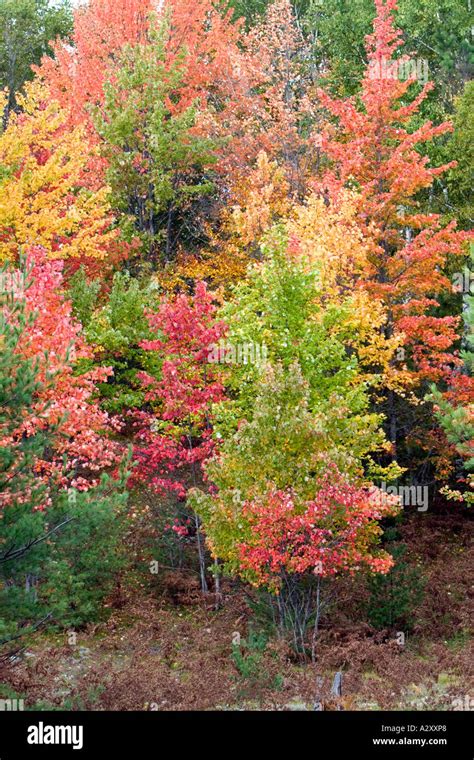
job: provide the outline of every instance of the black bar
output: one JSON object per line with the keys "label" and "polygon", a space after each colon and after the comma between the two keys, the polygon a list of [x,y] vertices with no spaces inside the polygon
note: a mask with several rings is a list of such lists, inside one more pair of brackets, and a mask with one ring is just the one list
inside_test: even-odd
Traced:
{"label": "black bar", "polygon": [[[365,757],[449,758],[453,760],[470,760],[474,757],[472,741],[472,713],[468,712],[250,712],[130,712],[118,713],[96,712],[26,712],[0,712],[0,760],[20,760],[24,757],[90,758],[129,757],[134,759],[162,757],[167,759],[188,752],[204,754],[212,758],[241,753],[244,759],[249,753],[264,752],[262,760],[276,750],[280,755],[283,747],[292,749],[292,759],[297,753],[316,760],[324,755],[329,760],[358,755]],[[78,746],[75,750],[71,744],[48,744],[49,739],[68,740]],[[43,744],[28,743],[28,736],[32,741],[43,739]],[[55,726],[65,728],[56,733]]]}

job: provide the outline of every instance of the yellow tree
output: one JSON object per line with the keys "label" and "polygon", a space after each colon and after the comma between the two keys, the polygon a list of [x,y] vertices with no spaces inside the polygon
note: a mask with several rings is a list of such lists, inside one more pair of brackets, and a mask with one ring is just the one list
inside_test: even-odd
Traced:
{"label": "yellow tree", "polygon": [[96,187],[88,180],[90,161],[96,150],[88,144],[82,127],[66,128],[67,114],[56,101],[50,99],[48,90],[39,79],[25,86],[25,94],[17,96],[21,112],[12,115],[6,129],[0,136],[0,261],[16,260],[23,249],[33,245],[41,245],[50,259],[75,259],[86,263],[92,260],[104,260],[113,256],[116,232],[112,227],[113,220],[109,204],[109,190],[106,186]]}
{"label": "yellow tree", "polygon": [[393,362],[400,352],[403,335],[387,337],[382,329],[387,321],[387,312],[383,303],[366,292],[363,287],[364,277],[370,265],[370,248],[356,221],[356,199],[351,192],[343,192],[339,206],[328,206],[322,198],[315,193],[310,195],[303,204],[294,207],[286,224],[289,242],[288,254],[304,261],[308,269],[317,274],[324,303],[338,304],[349,300],[351,307],[346,318],[337,326],[342,338],[345,332],[349,338],[350,347],[357,353],[361,369],[379,386],[389,387],[404,396],[411,384],[410,375],[403,361]]}

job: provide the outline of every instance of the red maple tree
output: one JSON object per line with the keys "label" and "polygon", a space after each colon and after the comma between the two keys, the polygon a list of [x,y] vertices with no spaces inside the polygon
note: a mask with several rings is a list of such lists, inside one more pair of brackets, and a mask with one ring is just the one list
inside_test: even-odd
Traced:
{"label": "red maple tree", "polygon": [[413,380],[447,380],[459,361],[452,347],[458,337],[458,317],[436,315],[440,296],[452,292],[452,285],[444,271],[449,258],[463,255],[463,244],[468,235],[457,229],[454,221],[444,226],[439,215],[419,212],[419,193],[431,185],[435,177],[449,169],[453,164],[436,167],[429,166],[429,159],[419,149],[424,143],[451,130],[449,121],[435,126],[428,121],[414,128],[412,123],[421,103],[433,87],[431,82],[426,83],[415,97],[410,98],[411,89],[416,85],[416,75],[404,80],[398,76],[402,70],[409,70],[410,57],[397,55],[401,44],[401,32],[394,27],[393,13],[397,6],[397,0],[375,0],[376,10],[373,32],[365,38],[368,63],[363,79],[358,105],[355,98],[335,99],[322,90],[318,91],[321,102],[338,123],[337,129],[329,125],[323,135],[322,148],[331,161],[331,166],[317,186],[327,203],[336,202],[340,189],[354,188],[360,226],[371,247],[370,267],[364,284],[372,295],[386,304],[388,315],[387,332],[404,334],[405,358],[409,362]]}
{"label": "red maple tree", "polygon": [[[71,303],[66,299],[62,290],[63,280],[63,262],[47,260],[44,250],[33,246],[29,251],[26,263],[30,285],[24,290],[18,287],[14,297],[25,300],[25,313],[30,320],[21,337],[17,350],[24,357],[33,361],[37,369],[36,377],[41,389],[37,392],[33,413],[26,417],[12,437],[19,440],[24,436],[29,437],[41,430],[54,430],[53,446],[34,462],[34,470],[37,478],[42,480],[47,490],[52,485],[87,490],[97,484],[101,473],[118,465],[123,455],[122,446],[107,437],[117,426],[99,406],[94,397],[97,383],[105,381],[112,372],[105,368],[96,368],[83,374],[76,374],[78,360],[89,357],[91,353],[81,334],[82,328],[72,315]],[[19,270],[11,275],[22,283],[23,273]],[[3,501],[8,501],[8,494],[3,494]],[[4,308],[8,320],[8,304]]]}
{"label": "red maple tree", "polygon": [[[189,485],[196,486],[202,464],[214,453],[215,443],[212,437],[212,405],[224,399],[225,392],[218,365],[209,361],[210,352],[226,331],[225,323],[215,320],[216,305],[204,282],[199,282],[192,297],[180,293],[174,300],[164,299],[157,313],[149,314],[150,327],[162,337],[152,340],[144,341],[141,346],[149,351],[158,351],[163,357],[161,379],[141,373],[142,382],[147,391],[146,399],[154,408],[154,412],[142,412],[137,417],[136,423],[139,429],[135,457],[137,465],[131,482],[149,485],[159,494],[173,493],[180,500],[185,500]],[[207,591],[205,572],[204,548],[198,515],[194,513],[194,520],[199,558],[202,590]],[[191,484],[187,483],[190,473]]]}
{"label": "red maple tree", "polygon": [[323,577],[332,576],[342,572],[352,573],[365,566],[375,573],[387,573],[393,564],[393,558],[382,550],[373,548],[382,530],[376,521],[396,513],[399,508],[397,499],[389,496],[374,488],[372,492],[347,482],[335,467],[329,467],[314,498],[302,505],[291,491],[270,491],[265,498],[244,504],[243,514],[249,525],[248,537],[238,547],[243,574],[256,585],[266,585],[278,590],[283,573],[302,575],[309,571]]}

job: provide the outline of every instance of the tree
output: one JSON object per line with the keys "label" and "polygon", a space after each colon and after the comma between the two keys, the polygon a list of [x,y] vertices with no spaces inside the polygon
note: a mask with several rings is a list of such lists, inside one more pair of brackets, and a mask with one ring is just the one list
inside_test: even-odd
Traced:
{"label": "tree", "polygon": [[[339,333],[339,325],[346,321],[351,302],[323,304],[318,271],[287,251],[288,244],[283,231],[276,229],[264,245],[265,261],[251,268],[247,280],[234,287],[232,300],[220,311],[228,326],[226,344],[234,349],[227,370],[228,398],[214,407],[214,435],[219,442],[214,455],[203,464],[208,488],[194,489],[189,500],[202,519],[211,555],[224,561],[227,571],[276,590],[285,585],[284,594],[295,595],[304,618],[293,617],[300,652],[307,623],[319,603],[319,588],[305,582],[309,564],[298,568],[298,545],[303,546],[309,563],[319,549],[306,530],[311,520],[311,504],[330,481],[346,483],[340,488],[353,495],[362,510],[363,502],[372,518],[384,512],[370,511],[371,498],[362,489],[371,487],[371,477],[397,478],[399,470],[396,466],[382,472],[372,462],[372,455],[388,445],[380,427],[382,417],[369,411],[368,381],[359,371],[356,354],[347,350],[349,332],[358,330],[354,325]],[[278,512],[281,501],[294,506],[295,520],[305,513],[309,521],[300,520],[301,538],[289,543],[283,560],[272,569],[267,560],[272,547],[278,552],[276,533],[286,525],[292,531]],[[348,557],[343,525],[335,508],[333,529],[341,527],[341,553]],[[253,346],[254,360],[238,361],[240,346]],[[256,362],[256,347],[265,348],[265,359]],[[262,550],[261,565],[252,549]],[[264,533],[275,519],[275,532]],[[381,496],[381,504],[394,504]],[[340,501],[341,511],[350,502]]]}
{"label": "tree", "polygon": [[[436,417],[453,451],[453,456],[458,459],[456,471],[457,481],[455,488],[445,486],[442,491],[448,498],[466,502],[470,505],[474,500],[473,488],[474,484],[474,339],[474,296],[472,292],[472,272],[467,268],[460,274],[462,280],[469,285],[466,289],[460,288],[462,292],[464,327],[461,356],[464,365],[451,378],[447,387],[431,386],[431,392],[428,398],[433,403]],[[471,243],[470,265],[474,263],[474,244]]]}
{"label": "tree", "polygon": [[213,190],[211,167],[216,161],[215,149],[212,141],[196,133],[197,109],[194,104],[181,108],[180,100],[188,97],[182,69],[183,55],[170,66],[167,60],[167,41],[169,33],[165,23],[155,29],[150,29],[148,43],[126,48],[121,52],[111,79],[104,84],[104,105],[96,110],[96,129],[102,140],[101,148],[107,162],[106,176],[112,191],[111,201],[121,218],[127,236],[131,241],[136,234],[142,239],[144,258],[156,267],[162,264],[169,264],[184,240],[192,246],[194,237],[199,236],[199,202]]}
{"label": "tree", "polygon": [[469,403],[459,403],[458,399],[453,403],[448,400],[452,392],[444,394],[433,387],[430,398],[434,403],[434,411],[449,443],[454,447],[455,455],[461,459],[464,471],[458,475],[455,489],[445,486],[442,491],[448,498],[466,502],[470,506],[474,501],[473,487],[474,475],[474,449],[473,445],[474,435],[474,424],[472,395]]}
{"label": "tree", "polygon": [[[410,62],[400,63],[400,72],[415,72],[419,87],[430,79],[435,85],[421,103],[417,123],[427,119],[439,123],[452,117],[455,100],[469,78],[472,67],[472,48],[470,10],[467,4],[461,0],[400,0],[395,12],[396,26],[402,30],[401,52],[412,57]],[[325,0],[311,4],[306,19],[307,34],[314,40],[313,51],[319,70],[325,74],[320,83],[336,97],[352,95],[360,91],[364,71],[367,61],[364,38],[370,31],[374,16],[374,0]],[[421,207],[428,212],[438,211],[447,217],[461,219],[463,204],[454,185],[437,176],[433,185],[420,195]],[[444,135],[440,135],[422,148],[433,165],[445,163],[458,158],[453,143]]]}
{"label": "tree", "polygon": [[314,662],[321,613],[324,608],[322,600],[322,580],[344,573],[353,574],[365,567],[376,577],[386,574],[393,565],[391,556],[375,547],[381,530],[376,521],[382,517],[395,514],[397,507],[389,503],[381,505],[380,500],[372,500],[365,490],[351,485],[335,471],[329,470],[320,483],[320,489],[311,500],[303,504],[299,503],[292,492],[270,492],[260,500],[246,503],[243,508],[243,519],[247,524],[247,534],[238,548],[242,576],[257,586],[265,586],[276,593],[281,628],[291,620],[296,651],[304,656],[306,652],[305,634],[310,623],[314,618],[311,653]]}
{"label": "tree", "polygon": [[[272,3],[271,0],[230,0],[228,4],[234,9],[234,14],[236,18],[244,17],[250,26],[254,26]],[[291,4],[294,12],[298,19],[302,18],[304,13],[307,11],[310,4],[310,0],[294,0]]]}
{"label": "tree", "polygon": [[50,524],[59,524],[69,521],[63,530],[55,532],[49,555],[40,570],[38,585],[38,604],[51,612],[55,622],[63,627],[79,627],[89,623],[106,619],[111,609],[111,594],[120,591],[121,578],[130,561],[125,540],[130,521],[127,514],[128,494],[126,487],[128,462],[125,461],[119,476],[112,478],[104,473],[95,486],[84,492],[60,493],[46,516]]}
{"label": "tree", "polygon": [[[186,0],[167,0],[156,8],[152,0],[93,0],[74,11],[73,47],[58,42],[54,47],[55,59],[44,58],[40,70],[51,88],[52,93],[69,112],[72,123],[90,122],[91,107],[100,106],[104,98],[103,84],[110,78],[117,56],[125,46],[145,45],[149,41],[148,34],[155,24],[166,18],[170,32],[166,45],[166,62],[169,67],[184,56],[183,67],[186,72],[186,97],[181,97],[181,106],[185,111],[200,97],[203,108],[209,98],[214,99],[220,110],[224,105],[228,117],[246,83],[247,66],[245,58],[238,46],[241,25],[232,21],[230,13],[221,13],[211,0],[197,0],[191,4]],[[221,102],[220,94],[224,89],[227,94],[227,102]]]}
{"label": "tree", "polygon": [[368,579],[368,587],[370,594],[367,605],[367,617],[370,624],[379,629],[393,628],[397,626],[398,631],[402,625],[404,631],[409,631],[415,622],[413,612],[423,597],[424,581],[420,568],[409,564],[406,560],[407,545],[399,541],[399,533],[396,528],[392,527],[385,530],[383,538],[385,548],[393,556],[394,564],[387,574],[370,575]]}
{"label": "tree", "polygon": [[454,131],[447,149],[448,154],[456,161],[456,166],[449,171],[447,179],[447,186],[445,193],[451,207],[450,209],[456,216],[461,226],[466,229],[471,229],[474,221],[474,213],[471,193],[473,176],[474,152],[474,130],[471,117],[474,105],[474,82],[470,81],[465,84],[464,90],[455,101],[455,111],[453,121]]}
{"label": "tree", "polygon": [[[423,62],[423,67],[430,72],[430,77],[436,84],[436,98],[438,105],[432,100],[428,107],[439,111],[439,104],[445,110],[452,102],[452,98],[469,76],[470,58],[472,54],[472,44],[469,37],[470,29],[470,14],[468,5],[460,0],[426,0],[422,3],[412,0],[399,0],[395,15],[397,26],[403,31],[403,52]],[[364,39],[369,32],[374,18],[374,4],[372,0],[326,0],[310,3],[306,16],[306,29],[314,41],[314,51],[318,65],[328,73],[327,84],[334,95],[352,95],[359,89],[366,63]]]}
{"label": "tree", "polygon": [[32,316],[27,311],[25,301],[17,296],[18,290],[29,286],[31,274],[27,269],[15,277],[4,266],[0,272],[0,295],[2,308],[0,312],[1,350],[0,359],[1,363],[0,382],[1,401],[0,408],[1,437],[2,445],[0,451],[0,505],[3,511],[5,506],[18,501],[23,502],[26,494],[32,509],[40,510],[47,501],[47,490],[44,481],[34,477],[34,464],[51,442],[53,431],[46,426],[40,428],[35,436],[18,435],[18,431],[23,427],[25,417],[34,418],[36,414],[36,395],[44,390],[44,384],[39,377],[38,366],[33,357],[25,357],[20,350],[23,333],[32,326]]}
{"label": "tree", "polygon": [[[388,319],[384,329],[386,337],[403,336],[402,360],[407,365],[419,396],[426,394],[426,381],[446,380],[459,363],[455,350],[459,319],[452,315],[438,316],[441,298],[453,292],[451,282],[443,271],[447,262],[462,255],[466,234],[456,230],[455,221],[444,226],[439,215],[418,212],[418,194],[451,166],[430,167],[427,158],[415,148],[451,129],[449,122],[434,127],[429,121],[413,128],[411,124],[432,85],[427,82],[418,96],[408,103],[413,77],[403,80],[398,77],[400,62],[407,63],[408,57],[395,57],[401,45],[400,32],[392,26],[396,0],[376,0],[377,13],[373,33],[366,38],[368,64],[363,79],[359,108],[354,99],[338,100],[319,90],[321,102],[338,122],[338,129],[327,128],[323,137],[323,150],[332,163],[317,187],[328,203],[337,203],[338,191],[347,186],[357,190],[359,226],[371,247],[368,271],[364,278],[367,291],[386,306]],[[408,414],[400,409],[400,398],[390,390],[383,408],[388,419],[388,430],[394,449],[407,431],[399,429]]]}
{"label": "tree", "polygon": [[[58,374],[57,364],[52,356],[51,371],[45,371],[42,350],[25,352],[25,346],[42,337],[37,315],[24,295],[33,288],[39,273],[31,263],[22,270],[2,270],[0,274],[0,343],[2,348],[0,361],[0,649],[52,619],[59,624],[81,624],[100,616],[101,604],[115,581],[115,574],[123,565],[124,559],[119,547],[126,496],[123,477],[116,479],[104,476],[95,488],[92,480],[81,484],[82,491],[71,488],[66,467],[56,473],[44,471],[45,465],[51,465],[64,420],[54,422],[55,384]],[[45,304],[36,299],[36,304],[44,310]]]}
{"label": "tree", "polygon": [[87,4],[74,9],[74,21],[71,45],[58,41],[53,46],[53,57],[45,56],[38,71],[50,87],[52,97],[58,100],[69,116],[70,122],[74,125],[80,124],[89,119],[88,106],[98,106],[103,100],[103,85],[106,80],[109,67],[115,56],[127,43],[134,44],[144,40],[148,23],[148,15],[152,7],[152,0],[93,0]]}
{"label": "tree", "polygon": [[[165,22],[168,30],[162,64],[170,72],[179,65],[183,76],[178,99],[173,104],[174,115],[181,114],[198,102],[202,117],[196,131],[200,136],[215,139],[219,144],[217,170],[226,189],[245,175],[247,168],[262,150],[286,155],[288,169],[296,183],[304,173],[295,164],[295,157],[305,145],[303,133],[307,118],[305,109],[310,103],[303,95],[302,52],[307,50],[287,0],[279,0],[259,29],[245,34],[241,20],[232,20],[232,10],[212,0],[198,0],[191,4],[186,0],[167,0],[156,8],[147,0],[92,1],[75,11],[74,46],[67,47],[59,43],[54,47],[55,60],[44,58],[39,70],[51,89],[53,95],[69,113],[72,124],[86,123],[93,139],[95,132],[92,123],[92,112],[104,102],[104,83],[113,79],[122,48],[152,45],[156,27]],[[305,163],[312,153],[306,150]],[[296,148],[292,143],[297,138]]]}
{"label": "tree", "polygon": [[[219,313],[228,326],[227,340],[234,346],[252,345],[266,348],[267,361],[273,364],[282,363],[285,369],[297,362],[309,386],[312,404],[318,406],[322,417],[327,417],[331,430],[326,431],[329,439],[339,440],[342,450],[351,451],[350,460],[338,461],[341,471],[348,472],[380,445],[384,448],[387,444],[378,427],[382,418],[368,411],[369,401],[368,388],[378,380],[374,375],[369,377],[362,371],[354,348],[359,341],[358,331],[367,331],[366,322],[354,315],[354,309],[361,309],[351,291],[332,299],[330,280],[320,274],[325,264],[307,256],[305,251],[291,249],[293,241],[284,228],[277,227],[267,236],[262,247],[264,261],[250,268],[246,280],[235,286],[232,297]],[[231,362],[227,384],[232,391],[231,400],[225,405],[235,428],[237,420],[248,419],[255,394],[255,384],[262,373],[262,362]],[[352,423],[346,427],[341,427],[339,413],[352,418]],[[380,344],[379,350],[390,356],[394,346]],[[348,247],[357,251],[357,237]],[[350,234],[349,224],[342,236]],[[326,241],[321,237],[322,249]],[[335,406],[339,411],[334,418]],[[339,239],[335,237],[335,249]]]}
{"label": "tree", "polygon": [[268,6],[268,0],[233,0],[228,4],[233,10],[235,19],[245,18],[246,22],[250,25],[256,22],[261,14],[263,14]]}
{"label": "tree", "polygon": [[403,362],[394,362],[403,342],[402,336],[385,335],[388,316],[385,305],[364,289],[364,279],[370,263],[370,245],[364,238],[357,220],[358,199],[356,194],[346,191],[341,194],[338,206],[329,205],[316,193],[310,193],[303,204],[294,206],[285,222],[289,243],[289,255],[300,260],[307,270],[316,274],[319,292],[318,302],[326,307],[330,304],[337,307],[342,303],[350,304],[348,312],[341,315],[338,327],[340,339],[346,341],[348,350],[356,352],[360,370],[367,373],[374,395],[377,396],[379,388],[383,391],[388,388],[404,393],[410,386],[410,375]]}
{"label": "tree", "polygon": [[[25,290],[19,289],[14,298],[24,299],[24,312],[31,321],[22,332],[16,349],[25,360],[30,360],[36,366],[36,377],[42,388],[32,398],[33,414],[23,416],[15,434],[17,441],[38,435],[40,439],[44,431],[54,430],[55,434],[33,465],[37,480],[45,485],[47,491],[54,486],[69,487],[86,490],[97,483],[101,472],[118,465],[123,456],[120,444],[108,439],[105,433],[118,427],[99,407],[95,399],[96,385],[110,374],[110,369],[97,368],[80,375],[75,372],[78,361],[89,356],[91,352],[83,340],[80,324],[72,318],[70,302],[65,299],[62,290],[62,262],[47,260],[42,249],[31,249],[26,265],[31,269],[31,284]],[[14,321],[14,312],[6,311],[6,318]],[[8,489],[2,497],[7,504],[10,497]],[[21,269],[11,271],[14,276],[21,277]]]}
{"label": "tree", "polygon": [[143,341],[154,337],[147,320],[147,311],[156,309],[158,297],[152,284],[147,285],[131,277],[127,272],[115,272],[109,293],[99,301],[100,280],[90,280],[81,269],[70,280],[70,294],[74,313],[83,325],[85,339],[91,350],[91,357],[84,361],[85,368],[100,367],[112,369],[114,373],[98,384],[101,405],[108,413],[126,415],[130,410],[143,408],[145,401],[145,392],[137,374],[144,371],[153,376],[158,376],[162,359],[153,352],[148,352],[140,346]]}
{"label": "tree", "polygon": [[190,279],[211,281],[217,287],[224,285],[228,287],[245,277],[247,268],[251,261],[260,258],[260,243],[263,237],[276,222],[290,214],[292,205],[285,169],[275,161],[271,161],[267,153],[262,150],[257,157],[255,166],[249,167],[246,175],[232,185],[232,203],[226,205],[220,210],[218,227],[214,230],[209,222],[206,226],[206,231],[210,244],[194,254],[184,253],[178,257],[175,278],[183,288]]}
{"label": "tree", "polygon": [[278,590],[281,586],[283,572],[300,575],[320,567],[320,576],[330,576],[341,572],[356,572],[366,565],[372,572],[385,573],[392,565],[392,559],[384,553],[367,551],[382,530],[375,524],[381,517],[394,513],[393,505],[387,504],[381,509],[375,498],[372,502],[366,490],[353,487],[336,472],[329,470],[319,484],[319,489],[316,497],[300,506],[291,492],[270,491],[264,500],[245,503],[243,510],[244,519],[248,520],[248,537],[238,546],[239,558],[243,574],[251,578],[256,585],[266,584]]}
{"label": "tree", "polygon": [[258,101],[259,68],[257,55],[244,48],[241,26],[211,0],[203,0],[190,4],[185,0],[168,0],[156,9],[148,0],[105,2],[93,1],[75,11],[74,47],[55,46],[55,60],[45,58],[39,71],[68,115],[70,125],[83,124],[93,144],[103,141],[104,151],[102,162],[89,162],[91,179],[102,185],[110,161],[108,176],[114,190],[116,210],[126,226],[129,240],[134,232],[142,237],[145,251],[155,267],[158,261],[170,262],[180,253],[194,253],[207,242],[208,230],[205,223],[214,218],[236,176],[241,176],[263,145],[268,118],[263,124]]}
{"label": "tree", "polygon": [[8,505],[3,511],[0,523],[0,547],[8,547],[13,551],[0,562],[0,651],[7,645],[11,647],[11,641],[30,633],[42,624],[48,623],[63,627],[79,626],[106,618],[110,607],[105,601],[119,584],[120,575],[128,563],[123,540],[126,530],[126,507],[128,495],[124,487],[124,478],[113,480],[104,476],[99,484],[85,492],[67,491],[55,491],[47,510],[34,510],[29,500]]}
{"label": "tree", "polygon": [[[192,298],[180,293],[173,302],[165,298],[157,312],[150,314],[149,323],[153,332],[163,334],[159,339],[142,341],[142,347],[147,351],[160,353],[163,358],[161,379],[141,373],[146,398],[156,409],[156,413],[140,415],[141,427],[138,437],[140,444],[135,451],[138,463],[135,481],[148,484],[159,493],[171,492],[181,499],[186,497],[187,489],[182,469],[190,468],[193,487],[197,485],[200,467],[213,451],[213,441],[211,437],[212,405],[224,399],[224,391],[218,367],[209,362],[209,355],[213,347],[225,332],[225,324],[215,320],[216,307],[205,283],[200,282]],[[199,519],[195,513],[194,517],[202,590],[207,591],[205,559]]]}
{"label": "tree", "polygon": [[31,324],[31,316],[27,315],[24,301],[15,297],[15,291],[28,285],[30,272],[26,271],[16,278],[4,268],[0,271],[1,292],[0,333],[0,589],[2,613],[0,617],[0,648],[9,643],[17,633],[17,623],[23,614],[35,620],[33,601],[28,591],[38,570],[37,559],[45,554],[45,543],[53,531],[61,528],[52,523],[49,530],[45,525],[44,510],[51,502],[49,491],[45,482],[36,476],[34,467],[52,441],[54,430],[46,427],[38,430],[36,435],[18,435],[26,417],[32,419],[36,416],[36,395],[44,390],[44,384],[39,380],[37,364],[30,358],[25,358],[18,349],[23,333]]}
{"label": "tree", "polygon": [[293,5],[289,0],[276,0],[267,6],[265,15],[248,33],[245,39],[245,47],[252,58],[259,61],[258,90],[261,94],[261,101],[256,101],[255,106],[259,108],[263,125],[262,146],[271,158],[276,160],[284,170],[290,194],[294,197],[303,198],[307,191],[307,181],[318,161],[317,140],[312,128],[316,117],[315,102],[309,97],[314,85],[311,67],[311,50],[297,21]]}
{"label": "tree", "polygon": [[84,189],[84,176],[87,172],[88,155],[95,151],[87,145],[83,128],[79,127],[72,130],[66,129],[66,114],[50,96],[48,91],[39,80],[25,85],[25,95],[17,97],[21,112],[12,116],[6,129],[0,136],[0,160],[2,168],[0,179],[0,261],[10,260],[16,263],[22,250],[30,246],[41,246],[51,258],[71,259],[89,264],[95,259],[117,258],[114,243],[117,234],[111,227],[112,220],[108,188],[103,185],[93,190]]}
{"label": "tree", "polygon": [[[281,631],[290,626],[298,654],[306,652],[305,637],[309,623],[313,621],[313,659],[321,608],[320,580],[345,571],[353,572],[366,563],[374,572],[386,572],[391,565],[390,557],[374,548],[381,530],[376,521],[396,511],[396,498],[388,497],[377,489],[368,490],[354,475],[358,468],[349,451],[344,451],[344,441],[337,440],[330,411],[312,401],[308,382],[304,380],[299,365],[295,363],[285,370],[280,366],[269,368],[254,388],[254,405],[233,435],[226,435],[215,455],[203,466],[210,485],[208,492],[193,490],[190,501],[201,516],[211,554],[224,561],[225,570],[273,593]],[[333,418],[346,419],[350,411],[340,405],[333,412]],[[347,426],[357,425],[355,414]],[[347,474],[340,475],[339,467],[346,468]]]}
{"label": "tree", "polygon": [[39,64],[43,55],[52,53],[50,42],[58,38],[68,38],[72,30],[72,14],[69,0],[52,3],[48,0],[3,0],[0,4],[0,89],[7,89],[8,95],[3,114],[4,127],[7,123],[11,111],[17,109],[16,93],[21,90],[25,82],[33,77],[32,64]]}

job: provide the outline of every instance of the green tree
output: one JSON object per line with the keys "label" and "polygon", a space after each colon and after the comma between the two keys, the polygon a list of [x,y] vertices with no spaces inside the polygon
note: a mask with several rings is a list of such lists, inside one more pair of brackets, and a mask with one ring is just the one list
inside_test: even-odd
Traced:
{"label": "green tree", "polygon": [[[432,109],[436,100],[440,100],[443,111],[468,78],[472,67],[473,48],[471,34],[470,4],[459,0],[399,0],[396,16],[396,26],[402,30],[405,42],[402,52],[426,61],[430,78],[437,83],[436,92],[430,100]],[[334,93],[340,96],[352,94],[358,90],[366,63],[364,44],[365,36],[370,33],[375,13],[373,0],[312,0],[307,13],[307,31],[313,38],[316,58],[322,69],[328,68],[327,82]]]}
{"label": "green tree", "polygon": [[[226,8],[230,7],[234,12],[235,19],[245,18],[247,24],[251,25],[258,21],[259,17],[263,16],[268,8],[272,4],[272,0],[224,0],[223,4]],[[301,19],[311,6],[313,0],[292,0],[291,4],[297,18]]]}
{"label": "green tree", "polygon": [[309,269],[304,260],[295,260],[287,255],[287,233],[277,227],[268,236],[262,247],[265,262],[250,268],[247,279],[234,287],[232,297],[222,310],[220,316],[229,326],[227,341],[230,346],[235,346],[236,359],[245,347],[253,350],[254,359],[260,356],[263,361],[246,360],[229,362],[229,382],[233,400],[225,403],[222,433],[230,423],[235,431],[239,419],[250,420],[254,406],[256,387],[261,380],[265,362],[273,366],[281,365],[286,372],[297,364],[308,387],[310,409],[327,420],[333,441],[340,440],[342,448],[352,452],[352,462],[359,462],[384,439],[378,428],[381,417],[370,413],[366,380],[361,378],[356,354],[348,348],[352,336],[342,328],[353,308],[349,297],[338,304],[325,304],[317,268]]}
{"label": "green tree", "polygon": [[121,223],[128,240],[138,235],[142,242],[145,259],[155,267],[171,262],[184,239],[191,244],[202,233],[197,207],[213,190],[211,167],[216,160],[213,142],[195,131],[198,112],[197,104],[182,105],[180,90],[185,79],[184,55],[178,55],[173,64],[168,65],[166,52],[167,26],[163,24],[150,31],[150,44],[125,47],[111,78],[105,86],[105,104],[95,115],[96,127],[102,139],[102,150],[108,161],[107,178],[112,190],[112,203],[121,215]]}
{"label": "green tree", "polygon": [[[236,357],[243,346],[266,349],[266,360],[229,363],[230,399],[215,407],[216,435],[220,443],[216,454],[204,467],[208,479],[216,488],[208,493],[194,490],[192,500],[203,519],[204,528],[214,555],[224,559],[232,572],[239,572],[238,546],[249,537],[250,525],[245,515],[245,503],[267,498],[269,492],[292,494],[299,507],[315,497],[322,479],[334,468],[352,483],[369,483],[373,473],[371,454],[386,445],[379,415],[370,412],[367,382],[360,376],[356,357],[346,350],[345,337],[334,328],[344,320],[344,312],[350,305],[332,308],[321,305],[317,274],[306,270],[303,262],[286,257],[286,239],[279,230],[275,230],[265,246],[266,261],[252,269],[247,281],[235,287],[232,301],[220,314],[230,326],[225,343],[227,353],[232,346]],[[395,466],[377,474],[390,480],[399,473]]]}
{"label": "green tree", "polygon": [[8,100],[4,114],[4,125],[8,119],[9,112],[16,107],[15,94],[25,82],[33,77],[32,65],[39,64],[43,55],[52,55],[49,43],[58,37],[67,38],[72,30],[72,13],[70,0],[60,0],[54,3],[49,0],[0,0],[0,88],[8,88]]}
{"label": "green tree", "polygon": [[387,529],[384,533],[384,548],[390,553],[394,560],[394,565],[386,575],[381,574],[369,576],[368,585],[370,595],[367,605],[367,616],[369,621],[375,628],[382,629],[387,627],[402,626],[405,631],[413,626],[413,610],[423,597],[423,580],[420,568],[409,564],[406,559],[407,545],[400,541],[397,529],[392,527]]}
{"label": "green tree", "polygon": [[126,533],[128,494],[125,487],[127,475],[125,467],[120,480],[114,480],[104,474],[98,486],[86,492],[61,492],[47,515],[48,523],[62,524],[68,521],[64,528],[53,536],[47,558],[40,569],[37,593],[39,606],[51,613],[53,621],[60,626],[76,626],[106,618],[108,609],[103,604],[113,590],[120,587],[121,578],[128,562],[124,537]]}
{"label": "green tree", "polygon": [[161,365],[161,359],[154,353],[141,348],[140,342],[154,338],[145,311],[157,307],[158,293],[152,282],[146,285],[126,272],[115,272],[110,292],[105,303],[99,304],[100,281],[88,279],[83,270],[79,270],[70,280],[70,293],[75,314],[83,323],[86,340],[94,349],[94,361],[87,360],[87,367],[96,366],[111,367],[114,373],[107,381],[98,384],[103,408],[112,413],[122,413],[128,409],[139,408],[144,404],[145,392],[137,374],[142,371],[156,377]]}
{"label": "green tree", "polygon": [[85,269],[82,264],[69,279],[69,297],[71,298],[72,310],[74,317],[86,328],[89,324],[93,314],[98,305],[98,302],[101,289],[101,280],[88,277]]}
{"label": "green tree", "polygon": [[466,83],[463,93],[455,100],[455,111],[453,120],[454,132],[446,148],[449,160],[457,160],[457,167],[451,170],[448,175],[445,192],[448,205],[448,211],[452,211],[458,220],[460,226],[466,229],[472,229],[474,218],[473,198],[472,189],[474,182],[474,121],[473,117],[474,107],[474,80]]}
{"label": "green tree", "polygon": [[37,369],[32,361],[23,358],[18,348],[23,331],[30,321],[26,315],[24,301],[12,297],[12,287],[24,287],[25,283],[21,281],[13,282],[11,273],[4,269],[0,271],[0,607],[0,645],[16,634],[17,622],[26,614],[33,618],[34,597],[31,591],[32,579],[37,575],[41,558],[45,556],[47,532],[42,508],[46,498],[46,490],[43,482],[36,478],[33,471],[34,462],[41,457],[51,440],[54,431],[45,429],[32,436],[18,438],[15,434],[26,416],[34,414],[35,395],[44,387],[37,377]]}

